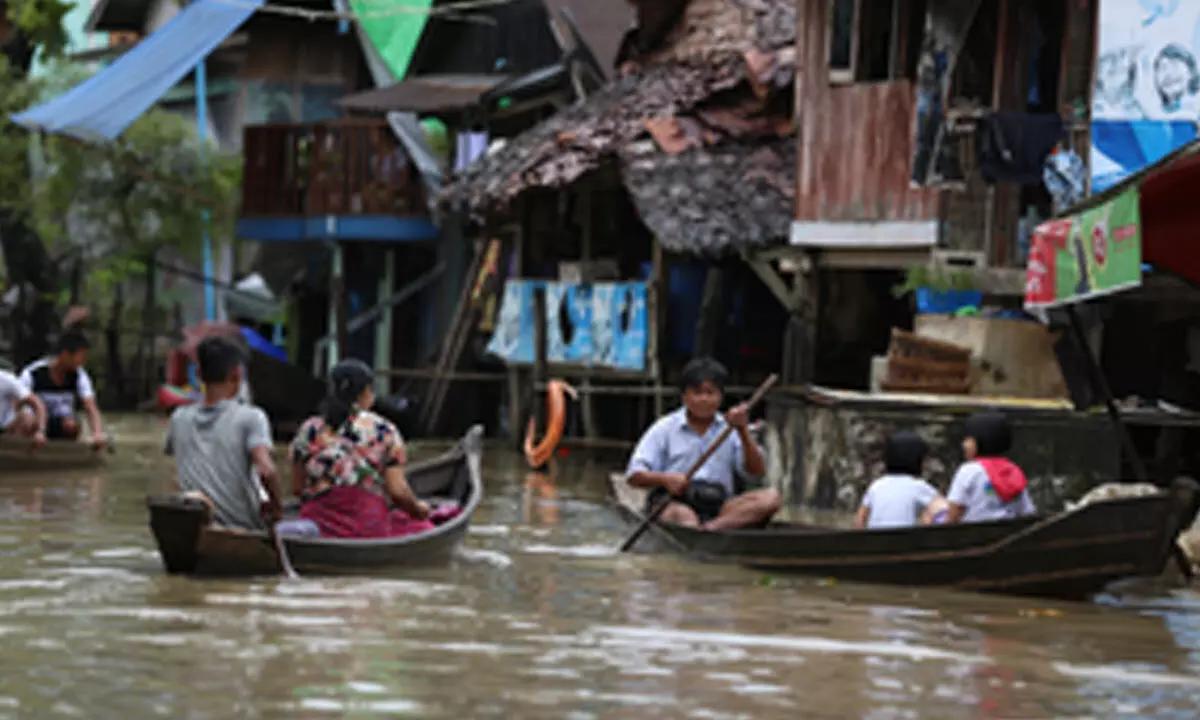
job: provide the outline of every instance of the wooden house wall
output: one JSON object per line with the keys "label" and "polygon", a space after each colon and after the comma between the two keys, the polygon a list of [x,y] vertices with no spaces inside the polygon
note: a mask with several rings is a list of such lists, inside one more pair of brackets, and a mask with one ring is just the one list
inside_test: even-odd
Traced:
{"label": "wooden house wall", "polygon": [[334,103],[337,99],[358,89],[368,80],[356,37],[353,33],[339,34],[335,23],[310,23],[288,18],[261,16],[252,19],[244,28],[249,38],[237,75],[241,89],[238,114],[239,126],[230,131],[240,144],[244,126],[270,123],[285,124],[323,122],[343,115]]}
{"label": "wooden house wall", "polygon": [[257,17],[246,26],[250,39],[245,62],[239,75],[244,79],[339,85],[348,92],[355,89],[361,59],[356,35],[352,33],[339,34],[334,23],[309,23],[292,19],[273,17]]}
{"label": "wooden house wall", "polygon": [[915,132],[915,85],[908,80],[832,85],[828,67],[829,0],[799,0],[797,39],[801,55],[797,63],[796,112],[800,137],[797,174],[796,217],[798,221],[926,221],[937,218],[938,193],[909,187]]}
{"label": "wooden house wall", "polygon": [[[969,174],[965,184],[943,190],[917,190],[909,187],[915,118],[915,89],[909,80],[850,84],[831,84],[828,70],[829,0],[799,0],[797,36],[802,55],[797,72],[796,115],[801,139],[798,157],[796,216],[797,221],[832,221],[939,220],[941,248],[983,253],[994,266],[1014,263],[1019,210],[1015,188],[987,185],[975,174]],[[1040,2],[1064,3],[1067,23],[1059,63],[1058,105],[1070,123],[1073,107],[1090,108],[1097,4],[1068,0],[984,0],[965,46],[975,59],[959,63],[951,100],[959,95],[981,99],[994,108],[1022,109],[1030,53],[1022,19]],[[1072,126],[1074,149],[1087,160],[1088,139],[1086,117]]]}

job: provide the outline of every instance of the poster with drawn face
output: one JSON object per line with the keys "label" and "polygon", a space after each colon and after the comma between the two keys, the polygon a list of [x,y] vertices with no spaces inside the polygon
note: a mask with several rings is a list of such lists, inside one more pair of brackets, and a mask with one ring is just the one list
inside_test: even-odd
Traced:
{"label": "poster with drawn face", "polygon": [[499,316],[491,338],[487,344],[486,351],[509,362],[522,363],[532,363],[534,359],[533,336],[533,324],[530,310],[533,304],[533,288],[530,284],[522,282],[507,282],[504,288]]}
{"label": "poster with drawn face", "polygon": [[592,285],[531,280],[508,280],[505,285],[498,321],[486,348],[487,352],[509,363],[530,364],[535,359],[534,294],[537,287],[544,290],[547,315],[546,335],[547,359],[550,363],[583,366],[596,366],[632,371],[645,371],[648,339],[647,291],[644,283],[600,283]]}
{"label": "poster with drawn face", "polygon": [[1093,192],[1101,192],[1196,138],[1200,117],[1200,3],[1193,0],[1101,0],[1092,110]]}

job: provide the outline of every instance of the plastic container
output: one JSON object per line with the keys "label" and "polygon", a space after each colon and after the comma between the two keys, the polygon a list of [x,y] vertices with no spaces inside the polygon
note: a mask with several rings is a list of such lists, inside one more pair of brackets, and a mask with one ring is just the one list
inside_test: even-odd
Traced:
{"label": "plastic container", "polygon": [[956,290],[939,291],[927,288],[917,288],[916,295],[918,312],[922,314],[953,314],[963,307],[978,307],[982,303],[983,295],[982,291]]}

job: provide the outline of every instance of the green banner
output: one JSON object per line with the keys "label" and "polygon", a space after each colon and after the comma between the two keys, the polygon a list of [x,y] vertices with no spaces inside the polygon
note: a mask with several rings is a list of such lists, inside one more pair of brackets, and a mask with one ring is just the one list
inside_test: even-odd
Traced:
{"label": "green banner", "polygon": [[1046,222],[1035,230],[1028,263],[1025,304],[1027,308],[1050,307],[1077,302],[1140,285],[1142,264],[1139,190],[1135,185],[1104,203],[1069,218]]}
{"label": "green banner", "polygon": [[405,78],[415,50],[420,39],[431,11],[433,0],[397,0],[387,3],[381,3],[370,0],[350,0],[350,5],[359,18],[362,28],[395,78],[400,81]]}

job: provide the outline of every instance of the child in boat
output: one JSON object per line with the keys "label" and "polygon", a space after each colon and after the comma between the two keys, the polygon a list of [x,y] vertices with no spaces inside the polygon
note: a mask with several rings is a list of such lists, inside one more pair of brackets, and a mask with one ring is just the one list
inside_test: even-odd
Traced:
{"label": "child in boat", "polygon": [[[666,523],[715,530],[727,530],[754,526],[769,521],[781,506],[780,494],[769,488],[740,494],[736,492],[735,474],[761,478],[766,472],[764,456],[749,434],[749,412],[745,405],[734,407],[724,417],[719,413],[727,372],[723,365],[711,358],[697,358],[686,364],[681,377],[682,407],[658,420],[642,435],[629,462],[626,475],[631,485],[649,490],[648,507],[656,506],[667,495],[675,497],[660,517]],[[690,467],[718,437],[728,424],[737,430],[721,444],[690,481],[685,475]]]}
{"label": "child in boat", "polygon": [[6,435],[29,438],[35,450],[46,443],[47,412],[45,406],[37,396],[20,382],[17,377],[8,372],[0,370],[0,435]]}
{"label": "child in boat", "polygon": [[239,402],[236,398],[241,384],[245,357],[237,345],[224,337],[210,337],[200,342],[196,350],[200,376],[205,385],[203,402],[178,408],[171,416],[164,444],[165,453],[175,456],[180,487],[185,493],[199,495],[209,502],[213,510],[213,522],[224,527],[252,531],[266,530],[265,514],[273,522],[277,522],[281,513],[280,488],[277,470],[271,455],[273,442],[267,415],[259,408]]}
{"label": "child in boat", "polygon": [[[403,438],[393,424],[370,410],[374,403],[374,371],[362,361],[352,359],[339,362],[330,373],[328,393],[320,416],[310,418],[299,430],[291,445],[293,490],[302,498],[301,519],[314,524],[324,538],[385,538],[427,531],[435,525],[429,520],[431,508],[414,495],[405,478],[406,450]],[[389,508],[389,498],[399,509]]]}
{"label": "child in boat", "polygon": [[955,474],[947,496],[950,506],[947,518],[947,523],[1006,520],[1036,513],[1036,508],[1029,494],[1026,476],[1017,465],[1005,457],[1012,444],[1010,424],[1006,416],[997,412],[975,414],[966,421],[963,449],[966,461]]}
{"label": "child in boat", "polygon": [[106,444],[102,417],[96,401],[93,385],[85,367],[90,345],[85,335],[75,330],[68,330],[58,339],[56,355],[35,362],[23,369],[19,377],[22,384],[41,399],[48,414],[46,429],[47,437],[53,440],[76,440],[80,433],[80,424],[77,414],[78,406],[82,405],[87,417],[92,436],[91,443],[101,450]]}
{"label": "child in boat", "polygon": [[890,435],[887,441],[885,451],[885,475],[872,482],[865,494],[855,519],[855,527],[874,529],[911,526],[930,522],[929,511],[940,498],[938,491],[921,477],[925,459],[928,453],[928,445],[916,433],[904,431]]}

